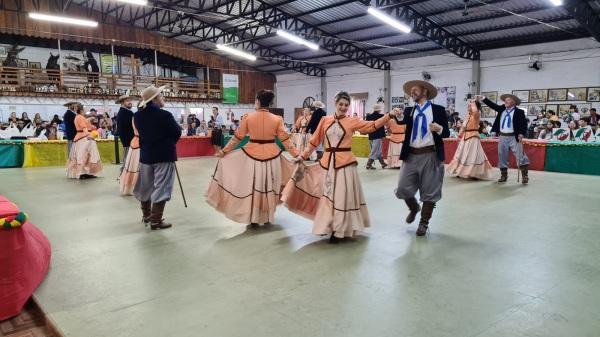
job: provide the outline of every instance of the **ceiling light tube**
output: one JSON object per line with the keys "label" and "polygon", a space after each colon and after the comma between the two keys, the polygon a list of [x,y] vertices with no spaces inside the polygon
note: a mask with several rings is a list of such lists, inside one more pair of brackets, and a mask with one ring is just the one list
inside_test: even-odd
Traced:
{"label": "ceiling light tube", "polygon": [[318,50],[320,48],[317,44],[310,42],[295,35],[294,35],[282,30],[277,30],[277,35],[278,35],[291,41],[305,46],[309,48],[314,50]]}
{"label": "ceiling light tube", "polygon": [[402,23],[381,11],[373,7],[369,7],[367,11],[368,13],[372,15],[378,19],[399,30],[405,33],[410,33],[412,29],[408,26],[406,24]]}
{"label": "ceiling light tube", "polygon": [[561,0],[550,0],[551,3],[555,6],[561,6],[563,3],[563,1]]}
{"label": "ceiling light tube", "polygon": [[218,49],[231,54],[247,59],[252,61],[256,61],[257,57],[253,55],[230,47],[225,45],[219,44],[216,45],[217,49]]}
{"label": "ceiling light tube", "polygon": [[130,4],[144,6],[148,5],[148,1],[146,0],[117,0],[117,1]]}
{"label": "ceiling light tube", "polygon": [[39,13],[30,12],[28,17],[37,20],[53,22],[60,23],[77,25],[91,27],[97,27],[99,22],[89,20],[73,18],[69,17],[52,15]]}

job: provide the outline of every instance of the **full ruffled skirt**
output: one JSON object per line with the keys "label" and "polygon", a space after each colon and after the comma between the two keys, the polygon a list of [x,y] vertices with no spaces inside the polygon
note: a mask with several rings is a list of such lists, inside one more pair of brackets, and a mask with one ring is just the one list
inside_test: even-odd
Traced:
{"label": "full ruffled skirt", "polygon": [[219,160],[205,194],[207,203],[233,221],[245,224],[274,222],[274,215],[276,208],[280,202],[281,191],[283,187],[282,182],[287,181],[293,169],[290,162],[285,160],[282,156],[266,161],[255,160],[243,151],[235,150]]}
{"label": "full ruffled skirt", "polygon": [[355,165],[337,169],[331,167],[327,171],[317,164],[312,164],[305,167],[303,180],[292,179],[287,183],[282,195],[282,199],[286,207],[293,212],[314,221],[313,233],[319,235],[327,235],[335,232],[335,236],[339,238],[355,236],[359,232],[370,226],[369,215],[358,173]]}
{"label": "full ruffled skirt", "polygon": [[133,195],[133,191],[138,179],[139,172],[140,168],[140,148],[130,148],[128,152],[125,160],[124,167],[119,179],[120,189],[121,195]]}
{"label": "full ruffled skirt", "polygon": [[448,166],[447,171],[450,176],[465,178],[471,178],[487,180],[493,179],[493,169],[486,156],[479,138],[475,137],[465,140],[461,140],[457,148],[454,158]]}
{"label": "full ruffled skirt", "polygon": [[67,177],[73,179],[78,179],[83,175],[99,176],[103,172],[103,167],[97,145],[95,140],[90,140],[86,138],[83,138],[73,143],[67,164]]}
{"label": "full ruffled skirt", "polygon": [[389,168],[401,168],[402,164],[402,161],[400,160],[400,156],[402,148],[403,143],[395,143],[390,141],[389,144],[388,148],[387,163]]}
{"label": "full ruffled skirt", "polygon": [[[305,133],[295,133],[291,135],[291,139],[292,143],[297,150],[298,150],[301,155],[309,145],[310,137],[311,139],[311,134]],[[313,161],[316,160],[317,156],[316,152],[314,150],[309,159]]]}

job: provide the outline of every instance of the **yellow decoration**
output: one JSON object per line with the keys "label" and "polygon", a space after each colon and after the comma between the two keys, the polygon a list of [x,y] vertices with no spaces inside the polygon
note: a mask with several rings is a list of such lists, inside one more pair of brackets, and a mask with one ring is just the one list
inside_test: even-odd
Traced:
{"label": "yellow decoration", "polygon": [[[65,166],[67,161],[67,141],[35,141],[33,142],[29,141],[24,143],[24,160],[23,167],[57,166]],[[114,140],[97,139],[96,141],[102,162],[105,163],[110,163],[115,162],[114,145]],[[122,153],[122,147],[120,143],[118,146],[120,153],[119,157],[121,161],[124,160]]]}

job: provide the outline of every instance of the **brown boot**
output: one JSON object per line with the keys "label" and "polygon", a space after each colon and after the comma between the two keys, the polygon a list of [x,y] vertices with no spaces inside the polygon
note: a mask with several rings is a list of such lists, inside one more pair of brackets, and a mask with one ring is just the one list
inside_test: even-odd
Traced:
{"label": "brown boot", "polygon": [[374,160],[370,159],[368,159],[368,161],[366,165],[366,169],[369,170],[373,170],[376,168],[373,166]]}
{"label": "brown boot", "polygon": [[406,199],[405,202],[408,207],[410,212],[409,213],[405,221],[409,224],[413,223],[416,217],[416,216],[421,209],[421,208],[418,202],[415,198],[409,198],[411,199]]}
{"label": "brown boot", "polygon": [[152,204],[151,218],[150,227],[151,230],[155,230],[166,229],[172,227],[171,223],[166,223],[162,217],[166,203],[166,200],[161,202]]}
{"label": "brown boot", "polygon": [[507,182],[508,174],[508,169],[506,168],[502,168],[500,169],[501,173],[501,176],[498,181],[500,183],[502,183]]}
{"label": "brown boot", "polygon": [[380,164],[382,167],[382,169],[384,169],[388,166],[382,158],[379,159]]}
{"label": "brown boot", "polygon": [[419,226],[416,232],[417,237],[418,236],[422,236],[426,235],[428,229],[429,221],[431,218],[435,204],[434,202],[423,202],[423,204]]}
{"label": "brown boot", "polygon": [[151,201],[144,201],[146,202],[141,202],[141,207],[143,215],[142,220],[142,221],[146,226],[150,223],[151,219],[151,205],[152,207]]}
{"label": "brown boot", "polygon": [[529,180],[528,173],[528,165],[522,165],[524,166],[520,166],[520,168],[522,175],[522,184],[524,185],[528,184]]}

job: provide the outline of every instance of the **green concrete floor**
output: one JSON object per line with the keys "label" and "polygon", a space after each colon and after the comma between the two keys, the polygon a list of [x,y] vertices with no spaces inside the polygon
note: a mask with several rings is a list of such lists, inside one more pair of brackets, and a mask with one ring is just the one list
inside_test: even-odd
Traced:
{"label": "green concrete floor", "polygon": [[165,215],[176,225],[173,229],[149,233],[139,222],[140,215],[133,197],[119,197],[115,166],[106,167],[106,178],[84,181],[66,180],[62,168],[0,169],[0,192],[16,202],[47,235],[54,246],[51,272],[36,293],[41,305],[67,337],[172,336],[240,337],[244,336],[311,337],[486,336],[596,337],[600,335],[600,243],[598,177],[589,176],[533,172],[530,187],[516,185],[516,173],[511,170],[510,183],[500,186],[491,182],[477,182],[446,178],[443,199],[435,213],[429,237],[415,239],[415,227],[404,224],[405,206],[392,195],[398,171],[365,171],[361,162],[361,176],[374,227],[354,241],[334,246],[311,234],[311,223],[281,208],[277,212],[275,226],[252,231],[229,221],[205,205],[202,195],[215,163],[214,158],[181,160],[179,166],[190,206],[185,210],[178,190]]}

